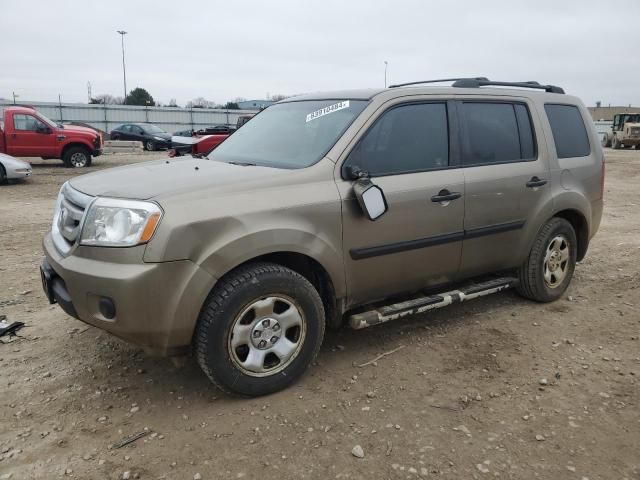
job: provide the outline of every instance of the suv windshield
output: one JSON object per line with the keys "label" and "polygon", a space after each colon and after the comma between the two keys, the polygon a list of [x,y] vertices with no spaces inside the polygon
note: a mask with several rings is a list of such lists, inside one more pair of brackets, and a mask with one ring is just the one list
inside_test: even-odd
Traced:
{"label": "suv windshield", "polygon": [[296,101],[272,105],[244,125],[209,154],[209,159],[232,163],[248,164],[280,168],[302,168],[310,166],[320,160],[330,149],[347,128],[366,106],[368,102],[363,100],[333,100],[316,101]]}

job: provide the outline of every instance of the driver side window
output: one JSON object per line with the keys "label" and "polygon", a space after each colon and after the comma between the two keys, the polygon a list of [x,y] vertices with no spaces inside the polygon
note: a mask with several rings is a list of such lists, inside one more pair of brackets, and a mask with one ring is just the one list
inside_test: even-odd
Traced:
{"label": "driver side window", "polygon": [[446,103],[426,103],[422,104],[411,104],[394,107],[382,114],[364,135],[349,156],[344,165],[355,166],[367,172],[373,177],[423,171],[444,168],[449,165],[449,150],[447,108]]}
{"label": "driver side window", "polygon": [[45,128],[45,125],[41,121],[30,115],[20,114],[16,114],[13,118],[15,130],[24,131],[37,131],[39,127],[41,128]]}

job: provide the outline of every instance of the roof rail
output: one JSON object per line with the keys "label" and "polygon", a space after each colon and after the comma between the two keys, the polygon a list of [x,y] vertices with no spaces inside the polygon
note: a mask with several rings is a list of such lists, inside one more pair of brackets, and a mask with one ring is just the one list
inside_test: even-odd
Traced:
{"label": "roof rail", "polygon": [[502,86],[524,88],[540,89],[550,93],[565,94],[564,89],[560,87],[552,85],[543,85],[536,81],[514,82],[492,81],[485,79],[479,79],[470,78],[466,79],[460,79],[455,81],[452,85],[453,87],[464,88],[477,88],[483,86]]}
{"label": "roof rail", "polygon": [[464,81],[468,80],[473,81],[490,81],[485,77],[473,77],[469,78],[455,78],[439,79],[419,81],[397,84],[390,85],[389,88],[394,88],[413,85],[433,83],[450,82]]}
{"label": "roof rail", "polygon": [[447,82],[453,82],[452,87],[465,88],[478,88],[482,86],[501,86],[538,89],[551,93],[564,94],[564,89],[560,87],[552,85],[543,85],[536,81],[512,82],[492,81],[485,77],[469,77],[465,78],[452,78],[428,80],[389,85],[389,88],[394,88],[414,85]]}

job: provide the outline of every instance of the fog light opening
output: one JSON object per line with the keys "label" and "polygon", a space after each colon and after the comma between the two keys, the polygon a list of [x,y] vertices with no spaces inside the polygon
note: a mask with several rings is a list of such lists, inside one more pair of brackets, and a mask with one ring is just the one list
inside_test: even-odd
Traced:
{"label": "fog light opening", "polygon": [[99,304],[99,308],[100,312],[105,318],[110,320],[116,317],[116,308],[113,300],[107,297],[101,297]]}

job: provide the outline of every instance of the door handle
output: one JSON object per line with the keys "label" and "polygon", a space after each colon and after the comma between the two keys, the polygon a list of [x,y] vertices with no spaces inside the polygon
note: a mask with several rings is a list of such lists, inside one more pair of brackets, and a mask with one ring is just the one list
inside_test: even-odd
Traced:
{"label": "door handle", "polygon": [[547,184],[547,180],[538,178],[537,176],[533,176],[525,185],[529,188],[533,188],[543,186]]}
{"label": "door handle", "polygon": [[437,193],[439,194],[431,196],[431,201],[436,203],[447,202],[460,198],[462,194],[458,192],[451,192],[447,189],[443,189]]}

